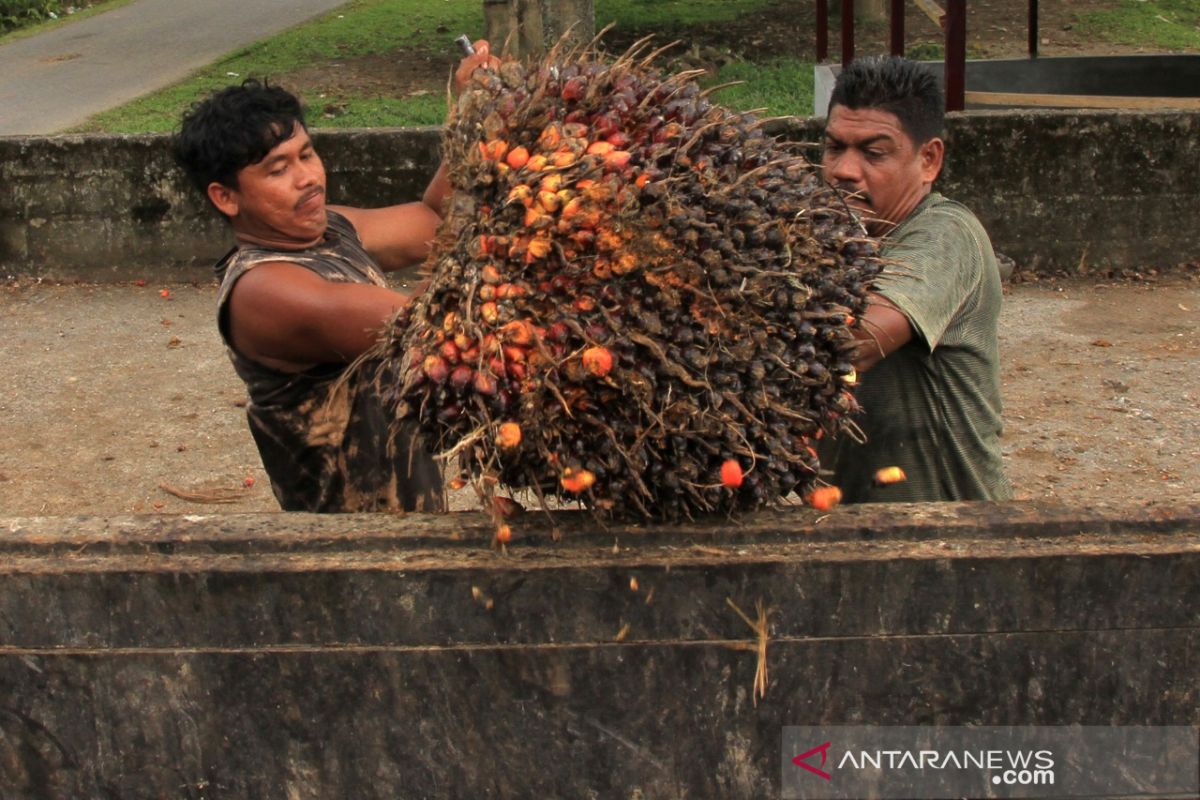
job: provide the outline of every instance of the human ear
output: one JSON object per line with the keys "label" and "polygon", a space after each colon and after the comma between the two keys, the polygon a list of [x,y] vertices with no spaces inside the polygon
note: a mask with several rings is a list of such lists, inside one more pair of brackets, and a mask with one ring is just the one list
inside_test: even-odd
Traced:
{"label": "human ear", "polygon": [[207,196],[215,207],[225,216],[231,218],[236,217],[239,209],[239,196],[237,191],[219,182],[211,182],[207,188]]}
{"label": "human ear", "polygon": [[935,137],[920,146],[919,153],[919,160],[923,181],[931,185],[940,173],[943,164],[944,154],[944,143],[942,139]]}

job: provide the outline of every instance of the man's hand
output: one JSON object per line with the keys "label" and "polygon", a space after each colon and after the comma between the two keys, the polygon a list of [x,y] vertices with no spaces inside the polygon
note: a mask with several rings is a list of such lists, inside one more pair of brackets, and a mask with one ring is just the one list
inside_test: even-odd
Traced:
{"label": "man's hand", "polygon": [[[456,90],[461,93],[469,84],[472,75],[477,68],[494,69],[499,67],[499,59],[491,55],[488,41],[481,39],[472,44],[476,52],[463,58],[455,74]],[[422,203],[432,209],[439,219],[445,214],[445,202],[451,191],[446,164],[442,162],[423,195]]]}
{"label": "man's hand", "polygon": [[456,87],[459,93],[468,86],[471,76],[477,68],[494,69],[499,67],[499,59],[490,55],[490,46],[486,40],[482,39],[472,43],[476,53],[463,57],[455,74]]}

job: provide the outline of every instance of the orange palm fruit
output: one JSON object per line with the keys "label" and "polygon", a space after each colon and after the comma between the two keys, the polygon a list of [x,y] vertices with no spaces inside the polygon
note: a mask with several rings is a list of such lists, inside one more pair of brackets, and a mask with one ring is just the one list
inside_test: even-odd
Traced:
{"label": "orange palm fruit", "polygon": [[506,163],[514,169],[519,169],[526,165],[530,157],[528,150],[523,146],[518,146],[509,151],[506,158]]}
{"label": "orange palm fruit", "polygon": [[813,508],[822,511],[828,511],[840,503],[842,498],[842,491],[837,486],[826,486],[813,489],[809,496],[808,501]]}
{"label": "orange palm fruit", "polygon": [[595,474],[586,469],[578,469],[568,468],[564,470],[559,482],[565,490],[573,494],[581,494],[595,484]]}
{"label": "orange palm fruit", "polygon": [[739,462],[735,459],[728,459],[720,466],[720,481],[726,488],[735,489],[741,486],[744,476],[742,468]]}
{"label": "orange palm fruit", "polygon": [[500,425],[497,432],[496,439],[497,446],[504,450],[510,450],[519,446],[522,439],[522,432],[519,424],[514,422],[505,422]]}
{"label": "orange palm fruit", "polygon": [[882,486],[895,484],[906,480],[906,475],[900,466],[890,466],[878,470],[874,476],[874,482],[878,485]]}
{"label": "orange palm fruit", "polygon": [[613,369],[613,356],[607,348],[600,346],[593,346],[586,349],[582,355],[582,364],[591,374],[601,378],[605,376]]}

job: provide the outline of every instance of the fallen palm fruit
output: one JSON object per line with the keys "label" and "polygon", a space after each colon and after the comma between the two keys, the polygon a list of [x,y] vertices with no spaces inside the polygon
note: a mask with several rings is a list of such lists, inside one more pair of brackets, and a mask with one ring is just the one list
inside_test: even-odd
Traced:
{"label": "fallen palm fruit", "polygon": [[741,486],[744,476],[741,466],[737,460],[733,459],[728,459],[721,465],[720,472],[721,483],[727,488],[732,489],[736,489]]}
{"label": "fallen palm fruit", "polygon": [[[611,62],[586,49],[531,65],[507,61],[494,71],[476,71],[453,109],[442,142],[453,193],[429,260],[430,288],[394,320],[381,347],[383,394],[397,420],[416,420],[431,451],[450,454],[487,499],[498,486],[580,501],[598,515],[665,520],[760,508],[790,494],[812,495],[820,467],[813,441],[854,429],[853,321],[865,311],[865,296],[880,267],[876,245],[820,172],[792,147],[767,136],[759,119],[712,104],[688,73],[663,74],[644,42]],[[501,430],[510,423],[520,432],[519,447]]]}
{"label": "fallen palm fruit", "polygon": [[894,466],[883,468],[877,471],[874,476],[874,481],[877,485],[884,486],[902,482],[906,480],[906,475],[900,467]]}
{"label": "fallen palm fruit", "polygon": [[826,486],[813,489],[809,495],[808,500],[809,504],[815,509],[822,511],[828,511],[840,503],[842,498],[842,493],[839,487],[835,486]]}

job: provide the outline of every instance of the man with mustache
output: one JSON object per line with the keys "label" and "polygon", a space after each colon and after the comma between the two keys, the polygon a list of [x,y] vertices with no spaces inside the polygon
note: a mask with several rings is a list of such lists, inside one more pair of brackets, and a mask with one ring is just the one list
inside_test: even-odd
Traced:
{"label": "man with mustache", "polygon": [[[412,301],[413,294],[391,290],[381,273],[420,263],[428,255],[450,188],[443,164],[419,201],[375,210],[326,205],[326,172],[310,138],[299,99],[282,89],[253,79],[211,95],[185,113],[175,144],[175,156],[193,183],[229,222],[237,245],[216,267],[219,278],[218,325],[233,365],[248,389],[247,420],[282,509],[321,512],[434,509],[440,504],[442,479],[410,428],[397,430],[382,406],[372,368],[348,371],[348,367],[373,346],[395,313]],[[477,67],[497,65],[484,40],[460,64],[455,77],[460,90]]]}
{"label": "man with mustache", "polygon": [[[856,60],[840,74],[831,97],[825,132],[823,164],[829,182],[847,191],[848,203],[860,214],[869,232],[883,238],[883,256],[889,261],[877,281],[856,333],[860,341],[854,365],[862,375],[858,398],[865,412],[860,420],[866,440],[863,444],[844,438],[826,443],[821,456],[846,502],[996,500],[1011,498],[1012,491],[1002,466],[999,439],[1002,430],[997,325],[1002,296],[999,270],[987,232],[968,209],[931,189],[943,166],[943,97],[935,77],[921,65],[900,57]],[[875,478],[879,469],[898,465],[908,477],[902,484],[883,485]]]}

